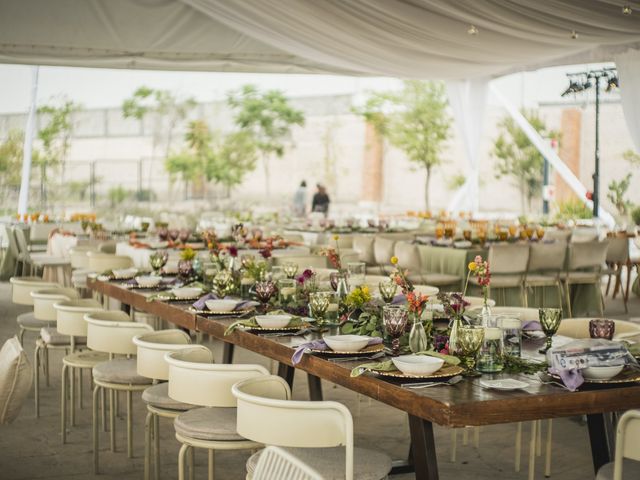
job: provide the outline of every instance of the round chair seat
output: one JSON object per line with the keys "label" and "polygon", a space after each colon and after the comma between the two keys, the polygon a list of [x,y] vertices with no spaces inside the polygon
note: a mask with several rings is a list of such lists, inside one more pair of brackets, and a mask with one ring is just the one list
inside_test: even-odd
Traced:
{"label": "round chair seat", "polygon": [[98,364],[109,361],[109,357],[107,353],[92,351],[88,350],[86,351],[76,352],[65,356],[63,359],[63,364],[75,368],[92,368]]}
{"label": "round chair seat", "polygon": [[[345,480],[345,447],[319,448],[296,448],[282,447],[289,453],[319,472],[324,480]],[[354,478],[360,480],[380,480],[386,478],[392,467],[392,462],[390,457],[379,451],[355,447],[354,452]],[[247,478],[252,478],[262,451],[261,450],[250,457],[247,462]]]}
{"label": "round chair seat", "polygon": [[440,273],[423,273],[422,276],[423,281],[430,285],[436,286],[438,287],[442,286],[446,286],[454,284],[461,282],[461,277],[452,274]]}
{"label": "round chair seat", "polygon": [[246,439],[238,434],[236,425],[237,409],[233,407],[220,407],[208,408],[195,408],[179,415],[174,421],[174,425],[176,433],[184,437],[188,437],[202,440],[221,441],[246,441]]}
{"label": "round chair seat", "polygon": [[27,312],[29,313],[24,313],[17,316],[17,322],[19,326],[27,330],[37,331],[39,332],[42,328],[55,326],[56,321],[51,321],[36,319],[33,312]]}
{"label": "round chair seat", "polygon": [[142,392],[142,400],[149,405],[154,407],[171,410],[184,411],[195,408],[195,406],[174,400],[168,394],[168,382],[165,382],[149,387]]}
{"label": "round chair seat", "polygon": [[[59,333],[56,328],[52,327],[45,327],[40,330],[41,339],[47,344],[50,345],[71,345],[71,338],[70,336]],[[86,345],[86,337],[75,337],[75,345]]]}
{"label": "round chair seat", "polygon": [[151,379],[138,375],[137,370],[137,363],[136,359],[116,359],[101,363],[93,367],[92,373],[95,380],[107,383],[138,385],[144,385],[153,383]]}
{"label": "round chair seat", "polygon": [[[630,459],[624,458],[622,463],[623,479],[635,479],[640,478],[640,461],[635,461]],[[613,474],[614,466],[614,462],[610,462],[601,467],[597,473],[596,480],[613,480],[614,478]]]}

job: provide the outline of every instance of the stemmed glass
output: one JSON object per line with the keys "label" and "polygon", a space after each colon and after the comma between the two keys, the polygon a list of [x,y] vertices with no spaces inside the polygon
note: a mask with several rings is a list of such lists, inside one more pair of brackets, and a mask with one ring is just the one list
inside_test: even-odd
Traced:
{"label": "stemmed glass", "polygon": [[320,328],[324,326],[325,315],[329,307],[331,298],[329,292],[314,292],[309,294],[309,312],[312,317],[316,320],[316,325]]}
{"label": "stemmed glass", "polygon": [[149,258],[149,262],[154,271],[155,275],[160,275],[161,270],[166,264],[168,260],[169,256],[168,251],[157,251],[152,253]]}
{"label": "stemmed glass", "polygon": [[216,294],[219,298],[223,298],[232,290],[233,286],[233,277],[231,273],[227,270],[220,270],[213,279],[213,288]]}
{"label": "stemmed glass", "polygon": [[287,262],[283,264],[283,271],[286,277],[290,279],[294,279],[299,267],[297,263],[291,262]]}
{"label": "stemmed glass", "polygon": [[263,280],[255,283],[255,291],[257,299],[262,303],[262,310],[266,312],[268,303],[273,295],[277,292],[277,286],[275,282],[271,280]]}
{"label": "stemmed glass", "polygon": [[397,289],[397,284],[390,280],[379,282],[379,286],[378,284],[380,294],[383,300],[387,304],[391,304],[395,296]]}
{"label": "stemmed glass", "polygon": [[400,353],[400,337],[405,333],[405,329],[408,321],[408,311],[405,306],[399,305],[385,305],[383,308],[383,324],[386,331],[392,338],[392,356],[398,356]]}
{"label": "stemmed glass", "polygon": [[560,325],[562,317],[562,308],[539,308],[539,319],[542,329],[542,330],[546,337],[546,342],[545,347],[539,350],[540,353],[545,353],[552,347],[552,338],[556,333]]}
{"label": "stemmed glass", "polygon": [[473,376],[475,372],[476,357],[483,343],[485,331],[484,327],[480,326],[461,326],[458,330],[457,347],[457,351],[465,368],[465,375]]}

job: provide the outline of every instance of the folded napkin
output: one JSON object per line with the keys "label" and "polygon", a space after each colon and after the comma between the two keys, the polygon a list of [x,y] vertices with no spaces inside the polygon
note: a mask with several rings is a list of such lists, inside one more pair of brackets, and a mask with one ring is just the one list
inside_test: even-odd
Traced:
{"label": "folded napkin", "polygon": [[[398,371],[397,367],[393,363],[391,359],[386,361],[367,363],[358,366],[353,369],[351,373],[351,377],[356,377],[362,375],[367,369],[387,372],[394,371]],[[446,364],[451,365],[457,365],[460,363],[460,359],[454,356],[442,354],[431,350],[427,351],[417,352],[416,355],[425,355],[443,359]]]}
{"label": "folded napkin", "polygon": [[542,330],[542,328],[540,322],[536,320],[531,320],[523,323],[522,328],[523,330],[532,331],[538,331]]}
{"label": "folded napkin", "polygon": [[[239,327],[254,328],[258,328],[260,327],[254,317],[250,317],[252,318],[238,320],[230,325],[224,332],[224,337],[232,333]],[[290,321],[287,326],[294,327],[304,327],[308,323],[301,318],[296,316],[292,316]],[[280,315],[287,314],[284,310],[275,310],[266,314],[268,315]]]}
{"label": "folded napkin", "polygon": [[[294,352],[292,356],[292,364],[295,365],[301,361],[304,354],[312,350],[325,350],[329,348],[324,340],[321,339],[312,341],[299,345]],[[379,337],[371,337],[367,345],[368,346],[377,345],[382,343],[383,339]]]}
{"label": "folded napkin", "polygon": [[584,377],[579,369],[557,370],[552,367],[548,368],[549,373],[554,374],[560,376],[562,382],[568,390],[572,391],[576,391],[584,382]]}

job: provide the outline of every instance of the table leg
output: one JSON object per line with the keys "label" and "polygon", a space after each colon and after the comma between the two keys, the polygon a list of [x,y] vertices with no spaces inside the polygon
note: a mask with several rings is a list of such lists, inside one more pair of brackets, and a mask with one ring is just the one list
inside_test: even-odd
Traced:
{"label": "table leg", "polygon": [[222,363],[225,364],[229,364],[233,363],[233,358],[235,345],[231,343],[225,342],[223,346]]}
{"label": "table leg", "polygon": [[312,374],[308,374],[308,382],[309,394],[310,400],[315,401],[323,401],[323,396],[322,387],[320,378]]}
{"label": "table leg", "polygon": [[279,363],[278,368],[278,376],[282,377],[288,384],[291,389],[293,388],[293,382],[294,378],[295,368],[283,363]]}
{"label": "table leg", "polygon": [[592,458],[595,472],[597,473],[600,467],[611,461],[611,457],[609,443],[607,439],[607,434],[605,424],[604,414],[600,413],[587,415],[587,419],[591,448]]}
{"label": "table leg", "polygon": [[439,480],[433,428],[433,424],[429,421],[410,415],[409,416],[409,424],[411,437],[411,441],[416,480]]}

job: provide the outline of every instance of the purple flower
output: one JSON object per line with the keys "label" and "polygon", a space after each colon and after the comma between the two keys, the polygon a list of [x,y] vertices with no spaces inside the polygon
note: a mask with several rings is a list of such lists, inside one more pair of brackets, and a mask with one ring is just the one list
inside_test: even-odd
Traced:
{"label": "purple flower", "polygon": [[310,269],[305,269],[302,274],[302,275],[305,279],[306,280],[311,278],[312,276],[313,278],[314,272]]}
{"label": "purple flower", "polygon": [[238,253],[238,251],[237,247],[232,245],[228,249],[229,255],[233,257],[237,257]]}

